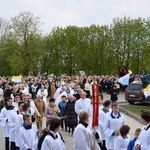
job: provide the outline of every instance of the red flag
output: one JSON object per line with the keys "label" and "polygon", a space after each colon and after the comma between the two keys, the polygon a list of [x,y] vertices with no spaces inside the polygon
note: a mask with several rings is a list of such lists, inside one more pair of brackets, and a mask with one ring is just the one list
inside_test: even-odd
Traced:
{"label": "red flag", "polygon": [[93,108],[93,116],[92,127],[98,126],[98,122],[99,112],[99,89],[98,84],[93,83],[92,86],[92,94]]}

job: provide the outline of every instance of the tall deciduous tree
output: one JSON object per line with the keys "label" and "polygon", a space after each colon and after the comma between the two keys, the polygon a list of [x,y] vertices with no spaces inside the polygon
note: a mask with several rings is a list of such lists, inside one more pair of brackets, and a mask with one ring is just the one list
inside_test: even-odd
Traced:
{"label": "tall deciduous tree", "polygon": [[41,54],[41,37],[39,28],[41,23],[39,18],[34,16],[32,13],[28,12],[22,12],[17,16],[16,16],[11,19],[12,23],[11,25],[13,30],[15,40],[17,38],[18,48],[14,49],[12,57],[16,59],[15,62],[17,61],[19,62],[19,66],[18,63],[13,63],[13,59],[12,62],[12,68],[13,66],[16,70],[18,67],[23,75],[28,75],[29,73],[33,73],[37,72],[37,68]]}

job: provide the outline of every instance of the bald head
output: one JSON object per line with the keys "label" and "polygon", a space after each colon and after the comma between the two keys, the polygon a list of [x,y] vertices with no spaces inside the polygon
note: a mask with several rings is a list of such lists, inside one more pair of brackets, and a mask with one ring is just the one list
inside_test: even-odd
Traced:
{"label": "bald head", "polygon": [[83,91],[81,94],[81,98],[84,99],[85,99],[87,94],[85,94],[87,93]]}

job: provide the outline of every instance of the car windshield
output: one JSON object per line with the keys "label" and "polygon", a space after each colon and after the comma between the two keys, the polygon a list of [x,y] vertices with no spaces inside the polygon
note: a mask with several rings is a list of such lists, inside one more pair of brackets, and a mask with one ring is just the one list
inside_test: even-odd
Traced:
{"label": "car windshield", "polygon": [[140,90],[142,87],[142,85],[138,84],[131,84],[128,86],[128,90]]}

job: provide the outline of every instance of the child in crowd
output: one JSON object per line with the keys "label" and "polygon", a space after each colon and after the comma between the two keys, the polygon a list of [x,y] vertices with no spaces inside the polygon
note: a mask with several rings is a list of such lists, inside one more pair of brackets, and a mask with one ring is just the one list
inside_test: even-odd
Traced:
{"label": "child in crowd", "polygon": [[55,118],[58,117],[58,113],[60,112],[59,108],[57,107],[55,103],[55,99],[54,98],[50,98],[49,103],[48,102],[45,114],[46,118],[47,121],[53,119],[51,118]]}
{"label": "child in crowd", "polygon": [[126,150],[130,140],[131,140],[131,136],[129,135],[130,127],[128,125],[124,125],[120,128],[119,132],[120,130],[120,134],[117,139],[115,146],[115,150]]}
{"label": "child in crowd", "polygon": [[[35,142],[35,146],[33,147],[38,147],[39,141],[42,136],[43,136],[44,132],[44,130],[40,129],[37,131],[37,137]],[[38,148],[38,150],[39,150],[39,149]]]}
{"label": "child in crowd", "polygon": [[37,132],[38,139],[40,139],[40,138],[43,134],[43,130],[41,129],[40,128]]}
{"label": "child in crowd", "polygon": [[112,111],[110,115],[109,115],[105,124],[104,129],[106,144],[107,149],[109,149],[114,150],[116,141],[118,137],[120,134],[119,130],[122,126],[126,124],[126,122],[124,116],[119,112],[119,108],[118,104],[114,103],[113,105],[112,103]]}
{"label": "child in crowd", "polygon": [[105,113],[109,113],[110,115],[109,111],[110,112],[111,105],[111,101],[110,100],[106,100],[103,105],[103,109],[102,109]]}
{"label": "child in crowd", "polygon": [[31,120],[30,115],[26,114],[24,115],[23,116],[23,122],[24,120],[22,127],[21,127],[19,132],[19,136],[20,142],[19,140],[20,147],[19,145],[20,149],[21,150],[34,150],[37,146],[36,140],[37,138],[37,130],[36,126],[31,123]]}
{"label": "child in crowd", "polygon": [[141,131],[141,130],[142,129],[138,128],[135,130],[134,139],[131,140],[128,145],[127,150],[134,150],[135,141],[137,140],[139,135]]}
{"label": "child in crowd", "polygon": [[60,111],[61,112],[57,115],[60,117],[61,121],[61,127],[63,130],[65,124],[65,130],[67,131],[66,119],[66,115],[64,113],[67,101],[66,103],[66,97],[67,96],[63,95],[61,97],[61,102],[59,102],[58,107]]}

